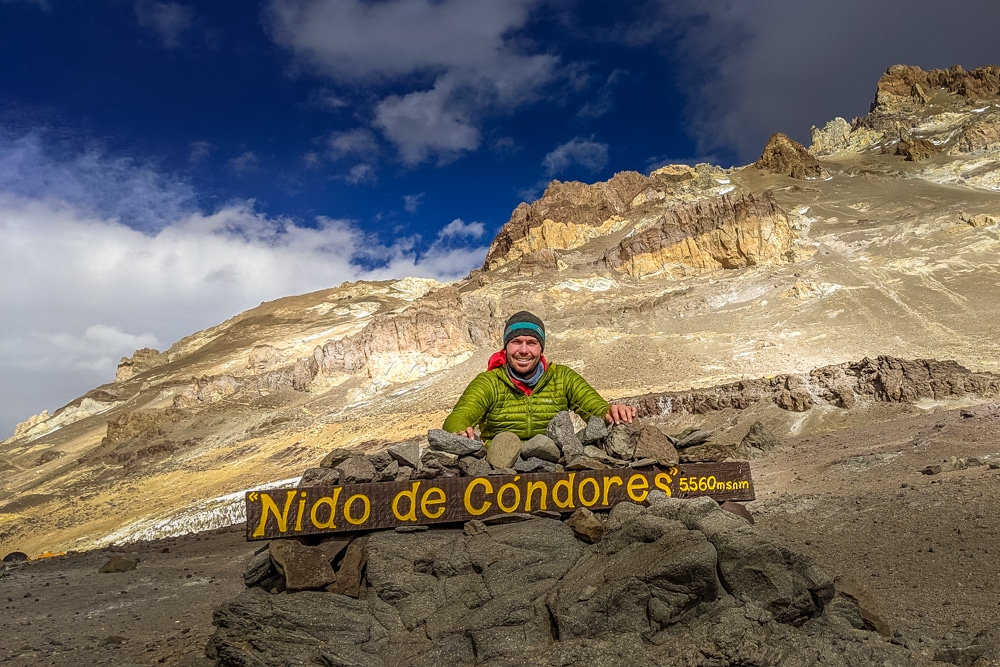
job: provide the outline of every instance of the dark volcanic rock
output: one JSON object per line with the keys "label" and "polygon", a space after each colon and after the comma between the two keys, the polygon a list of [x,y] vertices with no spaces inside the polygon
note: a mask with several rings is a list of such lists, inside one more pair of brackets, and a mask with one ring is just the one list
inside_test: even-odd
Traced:
{"label": "dark volcanic rock", "polygon": [[456,456],[479,455],[483,450],[483,444],[480,440],[475,440],[439,429],[433,429],[428,432],[429,448],[434,451],[445,452]]}
{"label": "dark volcanic rock", "polygon": [[299,487],[322,486],[331,486],[339,483],[341,476],[340,470],[321,467],[319,468],[309,468],[303,474],[298,485]]}
{"label": "dark volcanic rock", "polygon": [[[663,498],[646,508],[628,503],[617,505],[608,518],[603,539],[587,547],[559,520],[523,517],[521,522],[409,533],[375,532],[368,537],[366,574],[356,599],[323,591],[271,595],[258,588],[250,588],[215,612],[216,632],[206,651],[220,666],[288,664],[364,665],[567,665],[571,664],[732,665],[813,665],[927,664],[921,656],[851,626],[861,620],[856,605],[843,596],[832,605],[833,585],[829,577],[804,556],[784,550],[707,498],[688,501]],[[705,661],[705,647],[711,647],[711,661]]]}
{"label": "dark volcanic rock", "polygon": [[336,467],[341,473],[341,482],[347,484],[372,482],[376,474],[375,467],[365,457],[361,456],[355,455],[339,463]]}
{"label": "dark volcanic rock", "polygon": [[825,403],[850,408],[859,401],[876,402],[910,403],[925,399],[939,400],[966,396],[991,397],[1000,394],[1000,376],[986,372],[972,372],[955,362],[929,359],[903,359],[885,356],[814,369],[806,376],[785,375],[737,382],[699,390],[650,394],[632,399],[640,418],[672,413],[702,414],[728,408],[745,409],[760,401],[769,400],[792,408]]}
{"label": "dark volcanic rock", "polygon": [[567,461],[583,455],[583,445],[577,437],[575,431],[572,419],[568,410],[556,414],[546,427],[546,435],[559,447]]}

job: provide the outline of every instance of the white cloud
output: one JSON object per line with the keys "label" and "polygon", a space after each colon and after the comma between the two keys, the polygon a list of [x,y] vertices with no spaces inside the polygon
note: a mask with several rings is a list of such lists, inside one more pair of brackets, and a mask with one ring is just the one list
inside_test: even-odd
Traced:
{"label": "white cloud", "polygon": [[326,140],[327,152],[332,159],[339,159],[347,156],[370,157],[378,153],[378,143],[374,134],[369,130],[362,128],[357,128],[352,130],[332,133]]}
{"label": "white cloud", "polygon": [[422,203],[426,193],[420,193],[415,195],[404,195],[403,199],[404,201],[404,209],[411,214],[416,213]]}
{"label": "white cloud", "polygon": [[362,184],[374,184],[377,179],[375,169],[372,165],[364,163],[359,163],[350,169],[348,173],[343,178],[348,182],[355,185]]}
{"label": "white cloud", "polygon": [[[359,0],[271,0],[265,15],[273,40],[292,51],[301,65],[339,82],[351,85],[394,84],[398,89],[376,104],[372,121],[397,147],[404,163],[415,164],[436,156],[446,162],[479,147],[481,121],[486,114],[506,112],[523,103],[537,98],[557,74],[559,59],[545,53],[524,53],[513,35],[525,25],[538,0],[390,0],[373,4]],[[399,92],[400,85],[410,88]]]}
{"label": "white cloud", "polygon": [[228,165],[231,170],[237,174],[244,174],[256,171],[259,166],[259,158],[251,151],[247,151],[229,160]]}
{"label": "white cloud", "polygon": [[480,142],[480,132],[470,114],[458,106],[452,104],[447,86],[443,88],[436,87],[432,90],[411,93],[404,96],[393,95],[386,98],[376,108],[374,122],[398,148],[403,163],[412,165],[422,162],[432,153],[439,153],[442,162],[448,162],[465,152],[477,149]]}
{"label": "white cloud", "polygon": [[68,156],[44,147],[44,135],[33,133],[14,138],[0,131],[0,191],[38,200],[55,198],[86,215],[95,215],[118,220],[136,228],[155,229],[177,218],[194,206],[194,191],[185,181],[166,178],[150,165],[145,165],[128,158],[108,156],[99,146],[63,149]]}
{"label": "white cloud", "polygon": [[157,35],[166,47],[171,48],[180,47],[180,36],[192,26],[194,13],[191,7],[173,2],[161,2],[157,0],[137,0],[135,4],[135,12],[138,24],[142,27],[152,31]]}
{"label": "white cloud", "polygon": [[550,177],[575,165],[579,165],[593,172],[600,171],[608,162],[608,145],[604,143],[577,137],[559,146],[545,156],[542,163]]}
{"label": "white cloud", "polygon": [[[112,380],[118,359],[145,345],[162,349],[182,337],[216,324],[263,301],[332,287],[348,280],[399,278],[409,275],[447,280],[462,277],[482,262],[486,247],[467,247],[458,241],[478,238],[474,222],[464,226],[467,233],[459,239],[455,223],[422,253],[410,238],[384,245],[347,220],[320,218],[312,228],[254,211],[252,203],[234,204],[209,213],[198,212],[192,203],[140,230],[102,212],[91,201],[62,199],[59,190],[15,192],[9,186],[23,184],[28,172],[48,183],[70,184],[69,193],[103,167],[109,182],[100,186],[109,201],[116,186],[122,195],[136,198],[116,159],[60,162],[47,156],[36,140],[32,165],[23,156],[24,141],[0,141],[0,285],[0,396],[0,435],[12,433],[14,424],[44,409],[52,410],[98,385]],[[141,192],[146,204],[135,200],[133,206],[152,208],[171,197],[152,188]],[[162,176],[146,175],[139,182],[160,183],[167,194],[177,187]]]}
{"label": "white cloud", "polygon": [[466,223],[460,219],[456,219],[441,229],[437,238],[440,240],[461,237],[481,238],[485,232],[484,224],[480,222]]}

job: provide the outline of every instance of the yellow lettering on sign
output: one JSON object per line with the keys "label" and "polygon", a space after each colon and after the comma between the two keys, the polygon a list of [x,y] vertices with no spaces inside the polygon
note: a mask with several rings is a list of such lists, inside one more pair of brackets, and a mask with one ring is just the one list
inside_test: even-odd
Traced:
{"label": "yellow lettering on sign", "polygon": [[672,479],[670,475],[666,473],[658,473],[654,480],[656,487],[664,492],[668,497],[672,495],[671,485]]}
{"label": "yellow lettering on sign", "polygon": [[622,478],[617,476],[611,476],[603,478],[603,492],[602,505],[609,505],[609,493],[610,489],[613,485],[622,486],[623,482]]}
{"label": "yellow lettering on sign", "polygon": [[641,502],[645,501],[648,495],[649,483],[646,477],[641,474],[634,474],[629,480],[627,486],[627,491],[630,498],[636,502]]}
{"label": "yellow lettering on sign", "polygon": [[287,521],[290,508],[297,492],[296,488],[288,491],[283,511],[279,511],[276,504],[269,494],[265,493],[260,493],[261,505],[261,517],[258,526],[253,533],[253,537],[260,537],[265,534],[264,530],[268,517],[269,512],[274,514],[275,519],[278,525],[279,531],[283,533],[287,531]]}
{"label": "yellow lettering on sign", "polygon": [[[577,473],[569,473],[568,478],[556,482],[553,486],[552,496],[555,505],[562,509],[570,509],[574,507],[573,483]],[[565,490],[566,499],[561,501],[558,496],[560,489]]]}
{"label": "yellow lettering on sign", "polygon": [[[513,481],[500,487],[497,493],[496,499],[497,505],[503,512],[508,513],[515,512],[520,504],[521,498],[521,492],[519,488]],[[504,505],[503,500],[504,493],[508,490],[512,490],[514,494],[514,501],[513,505]],[[515,476],[515,482],[519,480],[521,476]]]}
{"label": "yellow lettering on sign", "polygon": [[[417,503],[417,492],[420,485],[420,481],[412,483],[411,491],[404,490],[397,493],[392,502],[391,508],[395,517],[401,521],[417,521],[416,511]],[[399,510],[399,501],[404,498],[409,499],[409,510],[406,514],[402,514]]]}
{"label": "yellow lettering on sign", "polygon": [[[310,519],[313,526],[318,529],[336,529],[335,520],[336,510],[338,501],[342,488],[340,487],[334,487],[332,495],[329,497],[325,496],[318,499],[313,505],[310,512]],[[322,506],[327,506],[329,509],[329,520],[325,522],[318,521],[318,509]]]}
{"label": "yellow lettering on sign", "polygon": [[431,505],[438,505],[446,502],[446,496],[443,490],[436,487],[432,487],[423,494],[420,505],[421,511],[426,518],[434,519],[439,518],[445,511],[447,507],[441,507],[435,510],[427,509]]}
{"label": "yellow lettering on sign", "polygon": [[[344,515],[346,520],[353,525],[359,525],[364,523],[370,517],[371,504],[370,499],[366,496],[360,493],[352,496],[346,501],[344,508]],[[351,508],[355,501],[360,499],[364,506],[364,512],[360,519],[353,518]]]}
{"label": "yellow lettering on sign", "polygon": [[303,491],[301,494],[298,504],[298,509],[296,517],[295,530],[297,532],[301,532],[302,528],[302,520],[305,513],[305,508],[307,493]]}
{"label": "yellow lettering on sign", "polygon": [[[578,489],[578,495],[582,504],[587,507],[590,507],[597,503],[600,497],[600,486],[596,479],[592,478],[585,478],[580,483]],[[585,486],[589,484],[593,487],[593,495],[591,499],[587,500],[584,495],[585,491]]]}
{"label": "yellow lettering on sign", "polygon": [[525,511],[528,512],[532,511],[532,497],[531,495],[533,491],[540,491],[539,500],[540,498],[539,509],[543,510],[547,510],[547,502],[548,488],[546,482],[542,481],[528,481],[525,503]]}
{"label": "yellow lettering on sign", "polygon": [[483,486],[486,495],[491,495],[493,492],[493,485],[485,478],[474,478],[466,488],[463,500],[464,506],[467,512],[475,517],[484,514],[493,504],[485,500],[481,507],[477,508],[473,508],[472,503],[472,494],[474,489],[478,486]]}

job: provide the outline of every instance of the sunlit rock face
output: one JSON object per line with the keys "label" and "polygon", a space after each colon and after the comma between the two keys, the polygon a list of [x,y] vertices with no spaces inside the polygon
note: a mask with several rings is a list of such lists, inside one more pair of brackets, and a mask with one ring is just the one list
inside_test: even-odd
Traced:
{"label": "sunlit rock face", "polygon": [[[626,398],[651,407],[643,413],[670,432],[713,426],[722,446],[738,443],[754,421],[763,418],[777,434],[821,432],[839,419],[863,419],[869,403],[852,369],[866,359],[925,360],[939,374],[933,360],[954,360],[973,373],[1000,371],[995,272],[1000,249],[1000,107],[995,69],[931,71],[892,67],[879,84],[874,110],[862,119],[830,121],[814,131],[809,159],[783,138],[762,149],[767,168],[667,165],[647,175],[626,171],[601,184],[553,182],[539,200],[518,205],[491,245],[482,268],[449,285],[423,279],[351,283],[268,302],[174,343],[167,351],[140,350],[120,363],[115,379],[60,408],[26,419],[0,449],[0,552],[78,549],[233,521],[241,490],[294,478],[337,447],[371,453],[438,428],[461,392],[499,346],[503,322],[517,310],[532,310],[547,323],[546,359],[574,367],[608,399]],[[963,395],[938,389],[916,392],[906,405],[931,409]],[[878,363],[872,386],[893,394],[895,365]],[[768,400],[716,400],[720,395],[749,397],[758,388]],[[937,148],[908,161],[905,146]],[[962,384],[969,397],[990,391]],[[813,370],[842,368],[828,377]]]}

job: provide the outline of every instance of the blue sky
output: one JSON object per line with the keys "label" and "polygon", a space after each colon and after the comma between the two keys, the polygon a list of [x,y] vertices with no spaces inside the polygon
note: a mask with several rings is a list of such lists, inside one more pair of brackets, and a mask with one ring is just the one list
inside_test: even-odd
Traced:
{"label": "blue sky", "polygon": [[947,6],[962,28],[943,30],[940,4],[929,0],[858,2],[640,0],[629,4],[576,0],[212,0],[0,0],[0,308],[0,438],[29,415],[57,407],[112,377],[119,358],[145,345],[164,349],[185,334],[213,325],[264,300],[330,287],[347,280],[421,276],[454,280],[481,264],[488,244],[519,202],[539,197],[550,179],[598,181],[626,169],[646,172],[664,163],[709,161],[726,167],[752,162],[772,132],[783,131],[808,144],[810,125],[866,113],[879,74],[897,61],[935,68],[960,63],[969,68],[1000,61],[993,32],[1000,16],[995,4],[960,0]]}

